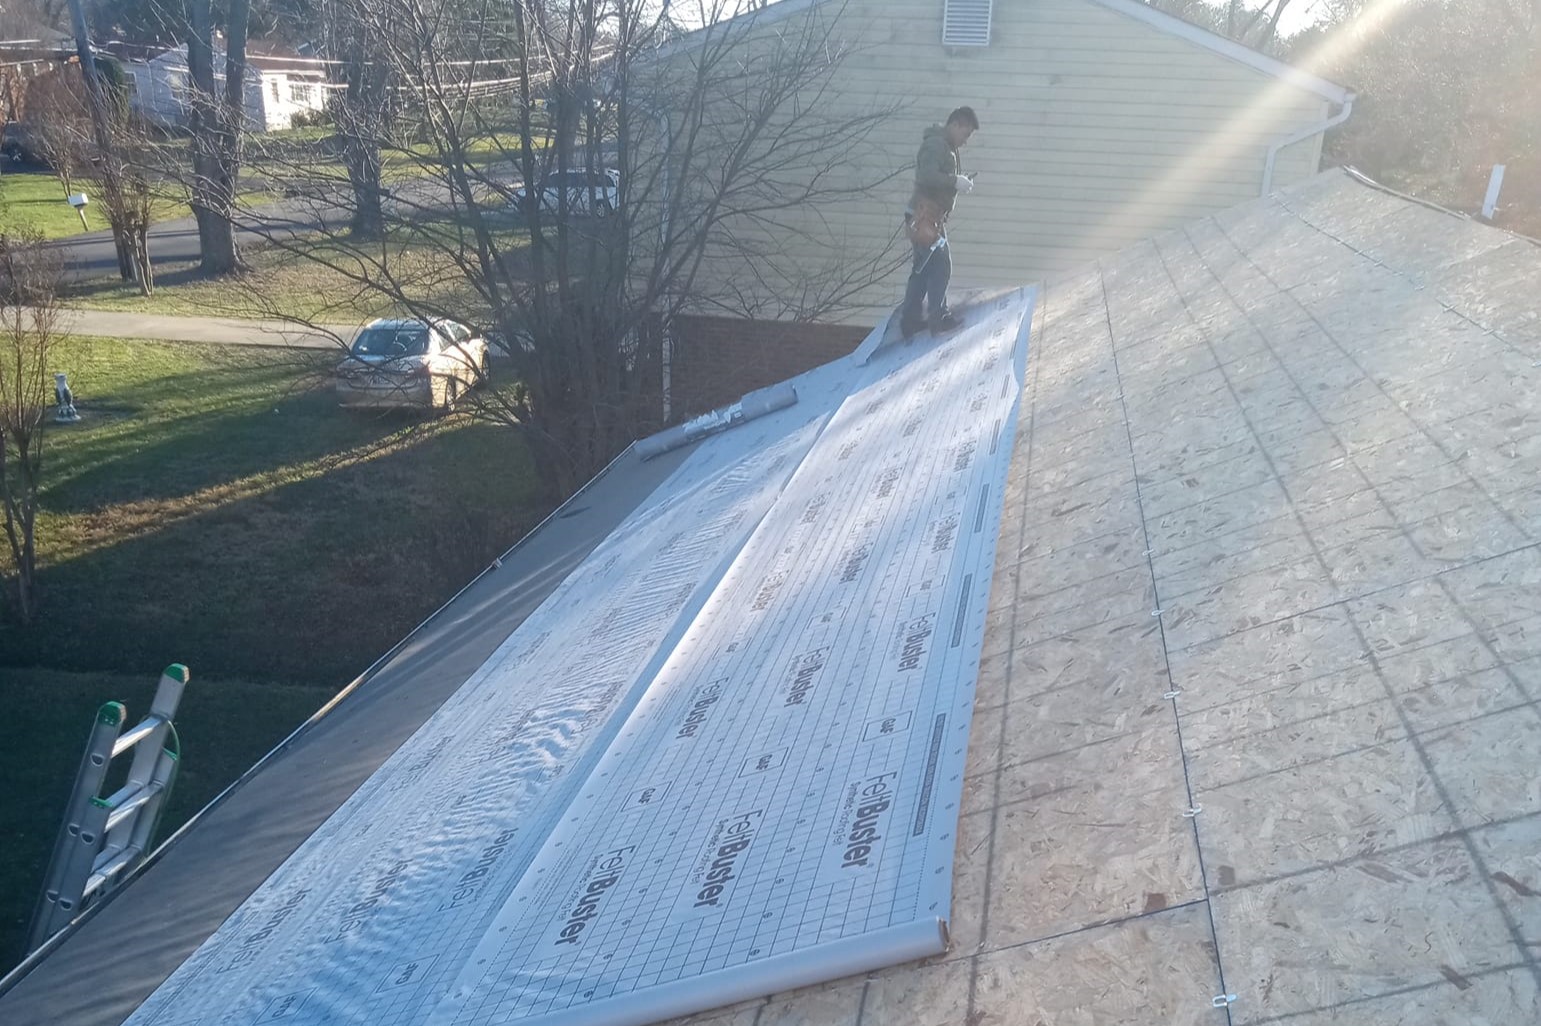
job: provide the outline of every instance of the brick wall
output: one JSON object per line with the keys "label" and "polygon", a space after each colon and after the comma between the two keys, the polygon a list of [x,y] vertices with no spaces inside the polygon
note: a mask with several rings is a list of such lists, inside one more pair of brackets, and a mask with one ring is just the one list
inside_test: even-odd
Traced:
{"label": "brick wall", "polygon": [[752,390],[773,384],[852,352],[871,329],[864,327],[690,316],[676,318],[671,380],[671,394],[674,419],[683,419],[721,406]]}

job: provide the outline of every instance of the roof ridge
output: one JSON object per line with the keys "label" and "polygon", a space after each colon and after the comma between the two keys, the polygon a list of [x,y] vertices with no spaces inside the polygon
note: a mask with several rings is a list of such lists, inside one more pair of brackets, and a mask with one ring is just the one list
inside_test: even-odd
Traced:
{"label": "roof ridge", "polygon": [[[1343,104],[1356,97],[1354,91],[1241,43],[1236,42],[1191,22],[1137,0],[1081,0],[1142,22],[1159,31],[1209,50],[1217,55],[1247,66],[1338,104]],[[774,2],[696,29],[659,47],[658,56],[667,56],[706,37],[707,33],[737,24],[769,24],[798,12],[823,4],[828,0],[774,0]]]}

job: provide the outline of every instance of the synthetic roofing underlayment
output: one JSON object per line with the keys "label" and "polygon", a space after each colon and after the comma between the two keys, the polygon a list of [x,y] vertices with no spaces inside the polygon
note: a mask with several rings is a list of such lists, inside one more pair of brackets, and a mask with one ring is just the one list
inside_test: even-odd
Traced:
{"label": "synthetic roofing underlayment", "polygon": [[[691,1026],[1030,1024],[1034,1026],[1513,1024],[1541,1022],[1541,418],[1541,247],[1387,194],[1332,171],[1294,189],[1195,223],[1047,285],[1037,296],[980,664],[953,861],[949,948],[939,955],[704,1013]],[[197,940],[156,943],[185,917],[155,922],[152,909],[194,907],[223,861],[173,879],[201,846],[235,861],[286,822],[278,801],[256,801],[290,760],[282,757],[208,818],[251,807],[250,843],[217,845],[200,826],[0,1002],[6,1026],[85,1021],[95,1008],[82,991],[137,1002],[124,978],[170,948],[180,960]],[[785,448],[863,373],[847,362],[798,383],[804,400],[778,416]],[[428,971],[453,987],[461,972],[406,950],[338,965],[366,1001],[382,962],[401,963],[405,987]],[[406,870],[312,928],[397,914],[392,898],[413,879]],[[421,688],[466,645],[430,632],[415,665]],[[310,735],[390,711],[366,686]],[[544,533],[581,521],[610,485],[651,465],[622,465]],[[727,703],[700,692],[674,730],[707,730]],[[500,604],[456,600],[445,619],[469,627],[499,617]],[[491,781],[474,799],[513,809],[528,793]],[[913,828],[913,806],[877,827],[887,842]],[[916,744],[935,705],[915,704],[904,744]],[[274,1006],[281,1022],[315,1022],[315,1006]],[[418,915],[479,892],[476,875]],[[765,503],[748,480],[733,483],[735,501]],[[945,601],[926,659],[949,628]],[[709,801],[736,812],[715,776]],[[615,894],[644,866],[629,856]],[[99,931],[108,922],[125,931],[110,949]],[[744,761],[778,748],[742,742]],[[881,636],[904,660],[907,637]],[[742,855],[761,856],[759,829]],[[640,775],[625,794],[656,786]],[[754,739],[773,738],[780,713]],[[472,729],[457,744],[485,744]]]}
{"label": "synthetic roofing underlayment", "polygon": [[954,337],[868,348],[798,380],[799,403],[707,440],[498,650],[128,1021],[139,1026],[272,1021],[400,1023],[643,1023],[943,952],[968,730],[1033,294],[1023,290],[980,304]]}

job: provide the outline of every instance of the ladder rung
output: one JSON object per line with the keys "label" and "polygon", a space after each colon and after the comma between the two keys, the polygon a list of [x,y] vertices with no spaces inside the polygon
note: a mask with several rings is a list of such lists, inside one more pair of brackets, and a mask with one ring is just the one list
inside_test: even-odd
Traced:
{"label": "ladder rung", "polygon": [[139,808],[161,792],[163,784],[153,781],[130,792],[126,787],[107,799],[107,804],[112,808],[108,816],[104,831],[110,831],[127,819]]}
{"label": "ladder rung", "polygon": [[100,867],[95,869],[89,877],[83,892],[85,896],[91,895],[108,882],[131,863],[139,855],[139,849],[135,846],[129,846],[120,851]]}
{"label": "ladder rung", "polygon": [[120,735],[113,744],[112,754],[114,758],[131,748],[144,739],[158,727],[167,722],[161,717],[153,714],[148,716],[138,724]]}

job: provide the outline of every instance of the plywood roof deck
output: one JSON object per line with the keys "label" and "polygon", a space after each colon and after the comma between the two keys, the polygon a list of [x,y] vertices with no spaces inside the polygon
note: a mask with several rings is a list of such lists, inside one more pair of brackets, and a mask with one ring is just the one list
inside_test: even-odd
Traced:
{"label": "plywood roof deck", "polygon": [[1541,343],[1541,246],[1372,189],[1335,171],[1297,188],[1165,235],[1048,286],[1041,302],[1002,538],[959,845],[951,952],[938,959],[695,1018],[697,1024],[1288,1024],[1513,1023],[1541,1021]]}
{"label": "plywood roof deck", "polygon": [[[1369,188],[1337,172],[1142,244],[1044,288],[1038,308],[1002,533],[958,839],[950,951],[941,957],[694,1017],[695,1026],[1267,1024],[1515,1024],[1541,1021],[1541,369],[1541,246]],[[0,1003],[5,1022],[115,1022],[249,890],[268,870],[233,864],[197,830]],[[603,502],[545,559],[478,584],[399,657],[394,677],[326,729],[399,739],[432,708],[425,698],[387,724],[379,719],[446,650],[469,670],[509,625],[485,613],[502,594],[559,578],[617,519]],[[234,821],[291,798],[293,772],[316,772],[318,731],[214,814]],[[655,469],[612,473],[601,486],[618,509],[647,492]],[[264,849],[287,851],[325,812],[318,800]],[[112,922],[139,921],[150,946],[134,953],[103,932]],[[353,780],[390,751],[388,745],[330,769]]]}

